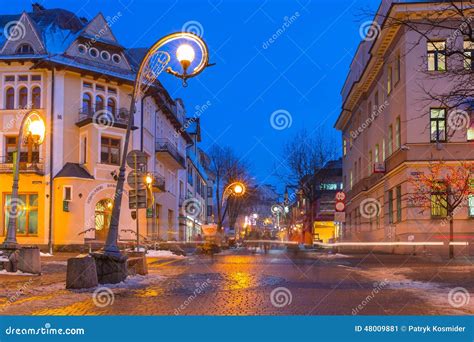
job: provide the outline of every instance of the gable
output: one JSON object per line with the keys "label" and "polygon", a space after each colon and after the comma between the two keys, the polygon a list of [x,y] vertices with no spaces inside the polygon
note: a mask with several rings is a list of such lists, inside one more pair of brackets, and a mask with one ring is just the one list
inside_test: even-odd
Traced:
{"label": "gable", "polygon": [[100,12],[95,18],[90,21],[82,31],[81,36],[99,41],[101,41],[105,43],[114,44],[118,45],[118,42],[111,30],[111,27]]}
{"label": "gable", "polygon": [[13,55],[17,54],[17,48],[24,44],[29,44],[33,49],[35,54],[45,54],[46,52],[45,47],[34,23],[29,17],[27,13],[23,13],[18,20],[13,20],[5,24],[4,29],[3,27],[4,41],[5,41],[0,53],[6,55]]}

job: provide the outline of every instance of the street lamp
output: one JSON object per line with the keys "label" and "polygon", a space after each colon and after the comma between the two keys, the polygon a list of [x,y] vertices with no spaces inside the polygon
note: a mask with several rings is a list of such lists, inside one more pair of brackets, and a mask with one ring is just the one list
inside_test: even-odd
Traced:
{"label": "street lamp", "polygon": [[246,187],[244,183],[238,181],[230,184],[226,187],[223,193],[223,195],[222,202],[230,196],[234,196],[239,197],[244,195],[246,191]]}
{"label": "street lamp", "polygon": [[[183,80],[183,86],[187,86],[187,79],[194,77],[201,73],[209,65],[209,58],[208,47],[201,37],[189,32],[177,32],[166,36],[157,41],[148,51],[142,61],[136,75],[131,101],[127,127],[119,172],[114,200],[111,221],[104,249],[105,255],[120,257],[121,253],[117,245],[118,235],[118,227],[119,223],[123,189],[125,180],[126,162],[131,129],[133,125],[133,117],[135,110],[135,102],[139,98],[154,84],[157,78],[164,71]],[[178,72],[167,66],[171,59],[170,54],[164,51],[159,51],[163,46],[178,40],[186,40],[193,43],[199,48],[200,54],[200,61],[189,73],[188,71],[195,56],[194,48],[187,44],[183,44],[177,48],[176,57],[184,72]]]}
{"label": "street lamp", "polygon": [[21,206],[19,204],[18,191],[20,154],[22,141],[24,139],[31,142],[36,146],[40,145],[44,142],[46,128],[44,120],[37,111],[33,110],[26,114],[22,120],[17,141],[16,151],[14,152],[13,179],[12,191],[9,206],[9,216],[7,234],[3,244],[3,248],[14,249],[18,247],[16,236],[16,231],[18,211]]}

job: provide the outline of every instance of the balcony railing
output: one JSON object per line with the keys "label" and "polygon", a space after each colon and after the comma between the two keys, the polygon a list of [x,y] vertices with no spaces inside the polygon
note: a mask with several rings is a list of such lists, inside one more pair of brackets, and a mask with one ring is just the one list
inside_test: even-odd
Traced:
{"label": "balcony railing", "polygon": [[[31,158],[30,160],[21,158],[19,165],[19,171],[23,173],[34,173],[44,175],[44,163],[42,159],[36,158]],[[13,173],[13,160],[11,156],[0,156],[0,173]]]}
{"label": "balcony railing", "polygon": [[105,127],[126,127],[128,118],[129,111],[125,108],[122,108],[110,111],[109,109],[103,108],[80,108],[77,125],[82,126],[89,123],[97,124],[97,125]]}
{"label": "balcony railing", "polygon": [[185,161],[185,157],[180,153],[172,142],[167,139],[157,139],[156,142],[155,147],[155,151],[158,152],[166,152],[173,157],[173,158],[180,166],[184,168],[186,166]]}
{"label": "balcony railing", "polygon": [[164,192],[166,191],[166,187],[165,178],[161,175],[157,173],[152,173],[153,179],[152,187],[161,191]]}

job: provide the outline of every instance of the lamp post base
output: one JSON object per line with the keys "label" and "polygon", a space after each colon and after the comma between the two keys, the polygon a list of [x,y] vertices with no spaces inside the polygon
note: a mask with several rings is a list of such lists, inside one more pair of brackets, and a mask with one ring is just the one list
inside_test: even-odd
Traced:
{"label": "lamp post base", "polygon": [[20,248],[20,244],[16,242],[9,241],[5,241],[0,245],[0,249],[15,250],[16,250]]}

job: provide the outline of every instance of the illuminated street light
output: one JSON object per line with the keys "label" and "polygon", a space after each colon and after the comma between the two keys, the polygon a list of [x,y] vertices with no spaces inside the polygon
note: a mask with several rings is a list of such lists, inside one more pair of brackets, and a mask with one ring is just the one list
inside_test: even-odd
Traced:
{"label": "illuminated street light", "polygon": [[[168,73],[183,80],[183,86],[187,86],[187,79],[194,77],[201,73],[206,67],[210,66],[208,48],[203,39],[199,36],[189,32],[178,32],[167,35],[156,42],[147,52],[141,63],[136,75],[134,89],[132,94],[125,138],[115,195],[114,207],[113,207],[110,225],[104,249],[105,255],[120,257],[121,253],[117,245],[118,238],[121,204],[125,180],[126,164],[131,129],[133,125],[136,102],[151,86],[155,85],[158,77],[164,69]],[[159,50],[166,45],[177,40],[181,41],[184,40],[191,42],[198,47],[200,59],[198,64],[189,72],[188,72],[195,54],[190,45],[189,48],[182,45],[177,49],[176,58],[183,68],[183,72],[181,73],[174,70],[168,65],[171,59],[170,53]]]}
{"label": "illuminated street light", "polygon": [[45,137],[46,127],[43,119],[38,112],[33,110],[25,115],[21,123],[17,142],[16,151],[14,152],[13,179],[12,191],[9,206],[9,215],[7,234],[3,244],[4,248],[14,249],[18,247],[16,236],[16,231],[18,211],[23,209],[18,197],[19,169],[21,147],[23,140],[30,142],[37,146],[43,143]]}

